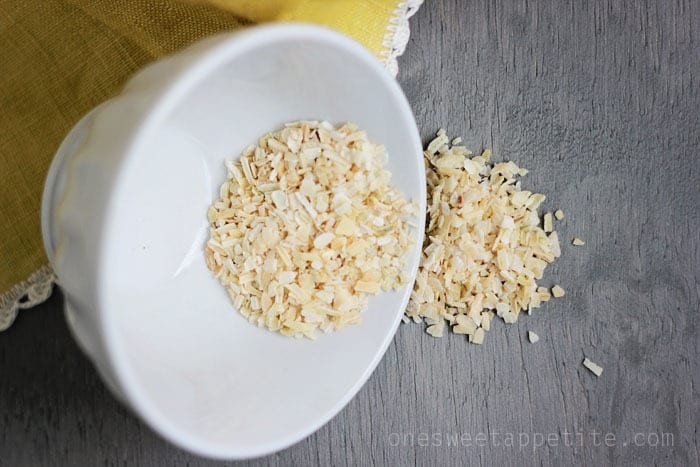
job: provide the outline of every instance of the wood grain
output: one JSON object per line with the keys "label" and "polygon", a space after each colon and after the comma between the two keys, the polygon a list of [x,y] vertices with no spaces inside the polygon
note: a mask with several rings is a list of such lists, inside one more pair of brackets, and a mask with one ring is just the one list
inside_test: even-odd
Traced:
{"label": "wood grain", "polygon": [[[482,347],[467,344],[462,335],[432,340],[419,325],[404,325],[370,381],[339,415],[309,438],[280,453],[247,463],[251,465],[698,465],[700,382],[698,321],[700,302],[700,3],[694,0],[522,0],[509,2],[428,0],[412,22],[412,37],[399,76],[426,140],[441,126],[476,150],[492,146],[496,159],[510,159],[531,170],[523,186],[547,194],[546,209],[563,208],[567,218],[557,225],[565,245],[563,257],[549,269],[546,284],[561,283],[568,294],[514,325],[495,324]],[[0,466],[66,465],[222,465],[185,454],[161,440],[112,399],[69,336],[62,317],[60,292],[43,306],[23,313],[14,327],[0,336]],[[673,446],[634,446],[635,433],[672,433]],[[606,368],[598,379],[580,365],[584,355]],[[558,434],[559,445],[532,446],[536,435]],[[471,436],[471,445],[446,446],[448,436]],[[574,248],[567,243],[574,235],[586,239],[585,247]],[[526,340],[526,330],[537,331],[542,340],[533,345]],[[615,446],[605,446],[605,433],[615,434]],[[510,432],[515,446],[504,446]],[[563,445],[566,431],[573,446]]]}

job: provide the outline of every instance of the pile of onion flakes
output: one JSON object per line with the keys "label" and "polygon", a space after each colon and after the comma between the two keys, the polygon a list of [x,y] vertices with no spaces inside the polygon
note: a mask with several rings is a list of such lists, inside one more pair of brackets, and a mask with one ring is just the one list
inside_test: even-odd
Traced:
{"label": "pile of onion flakes", "polygon": [[428,191],[428,220],[420,268],[404,318],[428,324],[427,332],[436,337],[442,337],[447,322],[455,334],[467,334],[471,342],[481,344],[494,316],[499,316],[507,323],[514,323],[522,310],[530,311],[551,298],[550,290],[538,286],[536,280],[541,279],[546,266],[561,255],[557,233],[553,231],[550,213],[543,226],[537,209],[545,199],[544,195],[522,190],[517,177],[528,173],[511,161],[489,165],[490,149],[473,158],[458,138],[451,142],[443,129],[425,150]]}

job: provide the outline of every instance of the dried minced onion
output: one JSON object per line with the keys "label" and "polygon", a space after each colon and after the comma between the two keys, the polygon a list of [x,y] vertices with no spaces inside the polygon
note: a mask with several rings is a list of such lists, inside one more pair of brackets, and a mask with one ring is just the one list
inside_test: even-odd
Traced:
{"label": "dried minced onion", "polygon": [[561,286],[557,285],[556,285],[552,287],[551,291],[551,295],[556,298],[560,298],[564,296],[565,295],[565,291]]}
{"label": "dried minced onion", "polygon": [[416,205],[407,201],[400,192],[390,186],[390,172],[384,168],[386,153],[384,148],[369,141],[365,133],[350,123],[335,129],[329,122],[302,121],[288,124],[280,132],[263,136],[257,145],[246,148],[238,161],[225,161],[229,177],[220,190],[220,198],[209,208],[210,238],[206,246],[207,265],[226,288],[236,308],[251,322],[286,335],[314,338],[318,329],[327,332],[360,321],[360,312],[366,307],[367,295],[397,288],[407,283],[409,278],[404,271],[404,257],[413,242],[407,219],[415,215]]}
{"label": "dried minced onion", "polygon": [[603,368],[586,357],[583,361],[582,364],[597,377],[600,377],[603,371]]}
{"label": "dried minced onion", "polygon": [[[536,211],[546,196],[522,190],[516,178],[528,172],[510,161],[488,166],[491,151],[487,150],[479,156],[469,157],[471,153],[456,139],[451,143],[444,130],[440,130],[425,152],[428,193],[428,220],[420,268],[405,315],[417,322],[425,321],[428,325],[427,332],[436,337],[442,337],[446,322],[456,334],[467,334],[471,342],[481,344],[494,316],[499,316],[507,323],[514,323],[521,311],[535,308],[552,297],[548,290],[537,285],[547,265],[561,254],[556,232],[547,233],[540,225],[542,220]],[[545,222],[546,230],[552,230],[550,213]]]}

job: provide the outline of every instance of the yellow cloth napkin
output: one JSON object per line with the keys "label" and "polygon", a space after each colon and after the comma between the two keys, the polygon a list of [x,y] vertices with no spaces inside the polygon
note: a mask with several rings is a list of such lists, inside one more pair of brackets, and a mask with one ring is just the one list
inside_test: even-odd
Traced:
{"label": "yellow cloth napkin", "polygon": [[67,132],[90,109],[117,93],[130,75],[149,62],[173,52],[205,36],[268,21],[300,21],[324,24],[346,33],[365,45],[391,68],[393,56],[405,46],[407,35],[401,27],[422,0],[126,0],[3,0],[0,4],[0,197],[0,331],[10,326],[19,308],[25,308],[43,300],[50,294],[53,277],[43,250],[40,229],[40,201],[45,176],[52,157]]}

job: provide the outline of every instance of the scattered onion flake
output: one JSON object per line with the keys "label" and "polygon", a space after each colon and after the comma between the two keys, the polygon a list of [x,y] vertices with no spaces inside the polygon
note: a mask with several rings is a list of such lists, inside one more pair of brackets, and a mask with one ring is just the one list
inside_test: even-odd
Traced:
{"label": "scattered onion flake", "polygon": [[407,307],[405,320],[428,323],[427,332],[434,337],[442,336],[447,323],[456,334],[466,334],[472,343],[481,344],[494,316],[513,324],[521,311],[536,308],[552,297],[549,291],[535,282],[543,276],[546,266],[560,256],[559,240],[552,224],[552,214],[548,213],[543,223],[537,211],[546,196],[521,189],[518,177],[528,173],[511,161],[489,165],[490,149],[473,158],[458,138],[451,142],[444,130],[440,130],[425,152],[428,192],[428,218],[421,262],[411,298]]}
{"label": "scattered onion flake", "polygon": [[565,295],[565,291],[561,286],[557,285],[556,285],[552,287],[551,291],[551,295],[556,298],[560,298],[564,296]]}
{"label": "scattered onion flake", "polygon": [[603,368],[590,360],[588,358],[584,358],[583,362],[583,365],[597,377],[598,377],[602,374],[603,370]]}

